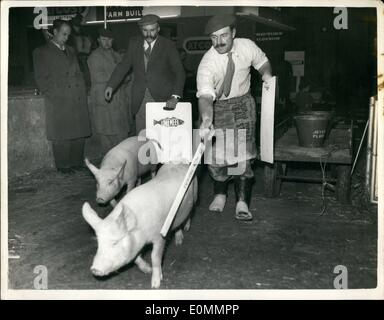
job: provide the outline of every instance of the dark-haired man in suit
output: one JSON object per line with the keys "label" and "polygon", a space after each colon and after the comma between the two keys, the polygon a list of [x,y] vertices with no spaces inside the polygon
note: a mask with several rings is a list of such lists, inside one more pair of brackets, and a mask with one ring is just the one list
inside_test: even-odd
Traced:
{"label": "dark-haired man in suit", "polygon": [[142,129],[145,129],[145,106],[147,102],[161,102],[166,101],[166,107],[170,109],[174,109],[181,96],[182,98],[185,79],[185,72],[177,50],[173,42],[160,35],[159,17],[155,15],[146,15],[138,22],[142,35],[134,38],[130,40],[128,49],[122,61],[115,68],[110,78],[105,91],[105,96],[106,100],[110,100],[113,93],[127,74],[133,72],[132,99],[132,104],[131,108],[132,112],[135,116],[136,128],[136,133],[139,134]]}

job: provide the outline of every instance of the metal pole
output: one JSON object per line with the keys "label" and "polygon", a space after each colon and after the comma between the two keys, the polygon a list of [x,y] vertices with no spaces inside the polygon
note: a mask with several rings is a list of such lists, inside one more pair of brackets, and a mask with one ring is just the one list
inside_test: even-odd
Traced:
{"label": "metal pole", "polygon": [[371,154],[372,159],[371,172],[371,177],[370,182],[371,180],[370,189],[370,196],[371,202],[376,202],[374,198],[375,198],[376,183],[376,179],[377,157],[377,153],[378,125],[378,104],[376,100],[374,110],[375,110],[374,114],[373,129],[372,156]]}
{"label": "metal pole", "polygon": [[357,153],[354,161],[352,169],[350,174],[352,177],[354,170],[354,169],[358,159],[360,153],[361,147],[365,137],[369,123],[369,120],[367,120],[367,121],[362,138],[361,139]]}
{"label": "metal pole", "polygon": [[366,186],[368,190],[370,187],[370,183],[371,163],[371,156],[372,140],[373,124],[374,112],[374,108],[375,98],[371,96],[369,105],[370,109],[369,114],[369,125],[368,130],[367,145],[366,156],[367,154],[366,165]]}
{"label": "metal pole", "polygon": [[108,7],[104,6],[104,29],[108,28],[107,27],[107,12],[106,8]]}

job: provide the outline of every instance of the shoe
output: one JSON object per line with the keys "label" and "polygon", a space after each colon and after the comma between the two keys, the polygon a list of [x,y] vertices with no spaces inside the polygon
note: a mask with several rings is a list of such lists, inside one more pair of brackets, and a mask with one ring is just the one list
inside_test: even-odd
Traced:
{"label": "shoe", "polygon": [[209,207],[209,211],[216,212],[223,212],[226,202],[226,195],[220,194],[216,194],[214,199],[210,205]]}
{"label": "shoe", "polygon": [[236,200],[237,203],[235,217],[237,220],[248,221],[254,219],[249,209],[253,179],[249,178],[235,178],[234,180]]}

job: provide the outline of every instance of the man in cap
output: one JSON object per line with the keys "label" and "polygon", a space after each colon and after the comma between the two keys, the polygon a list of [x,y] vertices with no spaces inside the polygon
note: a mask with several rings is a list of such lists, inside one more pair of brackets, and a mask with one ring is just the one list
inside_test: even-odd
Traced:
{"label": "man in cap", "polygon": [[[214,127],[216,134],[216,144],[214,145],[215,159],[208,167],[210,175],[214,182],[214,199],[209,208],[211,212],[222,212],[226,204],[228,181],[233,178],[237,202],[235,216],[239,220],[249,220],[253,219],[249,206],[254,175],[250,161],[256,157],[255,133],[256,113],[254,100],[250,93],[250,67],[256,68],[262,76],[263,81],[267,81],[271,76],[271,69],[268,59],[262,50],[252,40],[241,38],[236,38],[235,15],[218,15],[211,18],[207,23],[205,31],[211,38],[212,46],[204,55],[198,68],[197,79],[197,96],[199,100],[199,110],[202,121],[200,128],[200,136],[207,138],[208,134]],[[227,143],[231,137],[235,139],[233,143]],[[223,139],[226,143],[218,143]]]}
{"label": "man in cap", "polygon": [[93,118],[94,130],[99,136],[103,155],[120,142],[128,137],[131,128],[130,123],[130,108],[128,82],[130,78],[126,79],[116,92],[112,99],[108,103],[104,97],[104,90],[111,75],[117,64],[121,62],[122,58],[120,54],[116,52],[113,48],[114,35],[110,29],[100,28],[98,38],[99,47],[92,52],[87,61],[90,72],[91,80],[90,102]]}
{"label": "man in cap", "polygon": [[117,65],[107,85],[105,92],[105,100],[111,99],[112,94],[127,73],[132,72],[133,76],[132,95],[132,112],[135,116],[136,128],[136,133],[139,134],[141,130],[145,128],[145,107],[147,102],[161,102],[166,101],[166,107],[169,109],[174,109],[181,96],[182,98],[185,79],[185,73],[177,50],[173,42],[160,35],[159,17],[151,14],[142,17],[138,24],[141,30],[142,36],[131,39],[126,53],[123,58],[122,62]]}

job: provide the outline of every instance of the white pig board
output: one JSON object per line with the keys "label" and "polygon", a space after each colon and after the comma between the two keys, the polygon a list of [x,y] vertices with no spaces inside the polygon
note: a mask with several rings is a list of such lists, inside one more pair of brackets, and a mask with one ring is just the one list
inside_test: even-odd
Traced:
{"label": "white pig board", "polygon": [[262,93],[261,105],[260,134],[260,155],[261,161],[273,163],[274,159],[274,119],[275,103],[276,81],[276,77],[273,77],[266,83],[263,82]]}
{"label": "white pig board", "polygon": [[164,102],[151,102],[146,104],[146,137],[149,139],[153,139],[159,142],[161,149],[158,153],[159,163],[166,163],[171,162],[178,163],[189,163],[192,159],[192,108],[191,103],[183,102],[177,103],[175,110],[164,110],[166,103]]}

